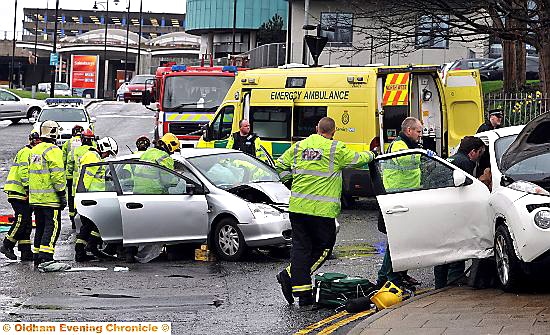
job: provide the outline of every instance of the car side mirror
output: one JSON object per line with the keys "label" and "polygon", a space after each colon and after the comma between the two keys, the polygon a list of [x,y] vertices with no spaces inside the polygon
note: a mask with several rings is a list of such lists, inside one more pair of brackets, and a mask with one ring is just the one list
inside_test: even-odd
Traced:
{"label": "car side mirror", "polygon": [[142,103],[144,106],[148,106],[151,102],[151,92],[147,90],[144,90],[142,96]]}
{"label": "car side mirror", "polygon": [[206,142],[208,142],[212,140],[211,135],[211,130],[209,124],[207,124],[202,127],[203,132],[203,137]]}
{"label": "car side mirror", "polygon": [[505,175],[502,175],[500,183],[500,185],[505,187],[511,184],[512,182],[513,184],[513,180]]}
{"label": "car side mirror", "polygon": [[453,182],[455,187],[459,187],[465,185],[466,183],[466,176],[462,171],[458,170],[454,170],[453,173]]}

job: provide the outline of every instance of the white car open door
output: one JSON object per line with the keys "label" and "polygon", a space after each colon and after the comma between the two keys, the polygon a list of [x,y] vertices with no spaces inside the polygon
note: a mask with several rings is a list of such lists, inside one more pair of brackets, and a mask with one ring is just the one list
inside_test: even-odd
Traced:
{"label": "white car open door", "polygon": [[393,269],[397,271],[433,266],[467,259],[488,257],[492,254],[494,228],[489,217],[489,191],[483,183],[439,157],[428,157],[425,151],[417,149],[382,155],[375,160],[374,168],[371,172],[377,198],[386,227]]}
{"label": "white car open door", "polygon": [[129,245],[152,243],[201,242],[206,241],[208,232],[208,206],[203,186],[186,177],[155,164],[141,161],[123,161],[112,163],[115,168],[121,188],[122,194],[118,197],[122,219],[123,233],[123,243]]}

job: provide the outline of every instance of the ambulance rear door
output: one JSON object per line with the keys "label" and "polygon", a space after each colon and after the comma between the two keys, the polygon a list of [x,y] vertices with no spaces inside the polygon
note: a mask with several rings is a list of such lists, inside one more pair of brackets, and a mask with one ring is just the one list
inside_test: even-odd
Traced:
{"label": "ambulance rear door", "polygon": [[[388,73],[385,77],[379,77],[378,82],[378,92],[382,97],[379,110],[380,140],[385,151],[388,145],[398,136],[403,120],[410,115],[410,104],[409,91],[411,72],[397,72],[395,73]],[[380,92],[380,87],[384,81],[382,92]]]}
{"label": "ambulance rear door", "polygon": [[446,110],[446,118],[447,146],[449,156],[455,153],[461,140],[464,136],[473,135],[479,126],[484,122],[483,113],[484,108],[483,104],[481,84],[478,70],[457,70],[455,71],[448,71],[444,81],[444,91]]}

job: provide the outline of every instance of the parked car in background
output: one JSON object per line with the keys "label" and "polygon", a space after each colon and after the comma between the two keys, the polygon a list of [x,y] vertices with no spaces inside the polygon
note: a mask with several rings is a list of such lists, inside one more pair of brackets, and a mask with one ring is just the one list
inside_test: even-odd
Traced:
{"label": "parked car in background", "polygon": [[[228,261],[240,260],[247,248],[288,248],[291,242],[291,227],[287,211],[290,194],[290,190],[284,186],[274,169],[261,161],[242,152],[230,149],[205,149],[183,148],[179,154],[172,155],[175,161],[175,172],[153,163],[139,161],[137,155],[118,157],[107,162],[83,166],[81,177],[93,166],[101,165],[105,167],[105,179],[98,188],[78,184],[75,202],[79,215],[87,217],[96,224],[105,242],[122,242],[126,245],[141,245],[149,243],[176,244],[180,243],[201,244],[207,241],[220,259]],[[142,171],[159,177],[154,179],[142,177]]]}
{"label": "parked car in background", "polygon": [[14,123],[18,122],[22,119],[36,117],[42,109],[44,102],[40,100],[19,97],[18,95],[10,91],[4,89],[0,89],[0,120],[10,120]]}
{"label": "parked car in background", "polygon": [[128,91],[128,82],[125,82],[121,84],[117,90],[116,99],[117,101],[121,101],[124,100],[124,93]]}
{"label": "parked car in background", "polygon": [[124,102],[134,101],[135,102],[142,102],[143,91],[147,90],[151,92],[153,87],[155,76],[153,75],[135,75],[127,85],[127,91],[124,92]]}
{"label": "parked car in background", "polygon": [[[480,68],[480,76],[482,81],[503,80],[503,57],[496,59]],[[528,56],[526,58],[526,80],[534,80],[539,79],[539,61],[538,57]]]}
{"label": "parked car in background", "polygon": [[[56,82],[54,88],[54,95],[57,96],[65,96],[69,97],[73,95],[70,88],[68,84],[60,82]],[[50,83],[39,83],[38,86],[38,91],[41,92],[45,93],[49,93],[51,85]]]}
{"label": "parked car in background", "polygon": [[460,70],[477,69],[493,61],[495,59],[485,58],[466,58],[464,59],[456,60],[456,61],[452,63],[449,69],[452,70]]}

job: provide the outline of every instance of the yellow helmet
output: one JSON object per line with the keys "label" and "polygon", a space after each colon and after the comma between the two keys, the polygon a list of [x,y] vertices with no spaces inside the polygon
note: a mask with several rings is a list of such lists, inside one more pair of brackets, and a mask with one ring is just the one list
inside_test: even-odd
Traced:
{"label": "yellow helmet", "polygon": [[173,134],[171,133],[165,133],[160,140],[162,142],[165,144],[170,153],[174,153],[176,151],[180,149],[180,143],[179,139]]}
{"label": "yellow helmet", "polygon": [[376,306],[378,310],[381,310],[389,307],[402,301],[403,295],[403,291],[398,287],[391,282],[387,281],[382,288],[377,291],[371,298],[371,300]]}

